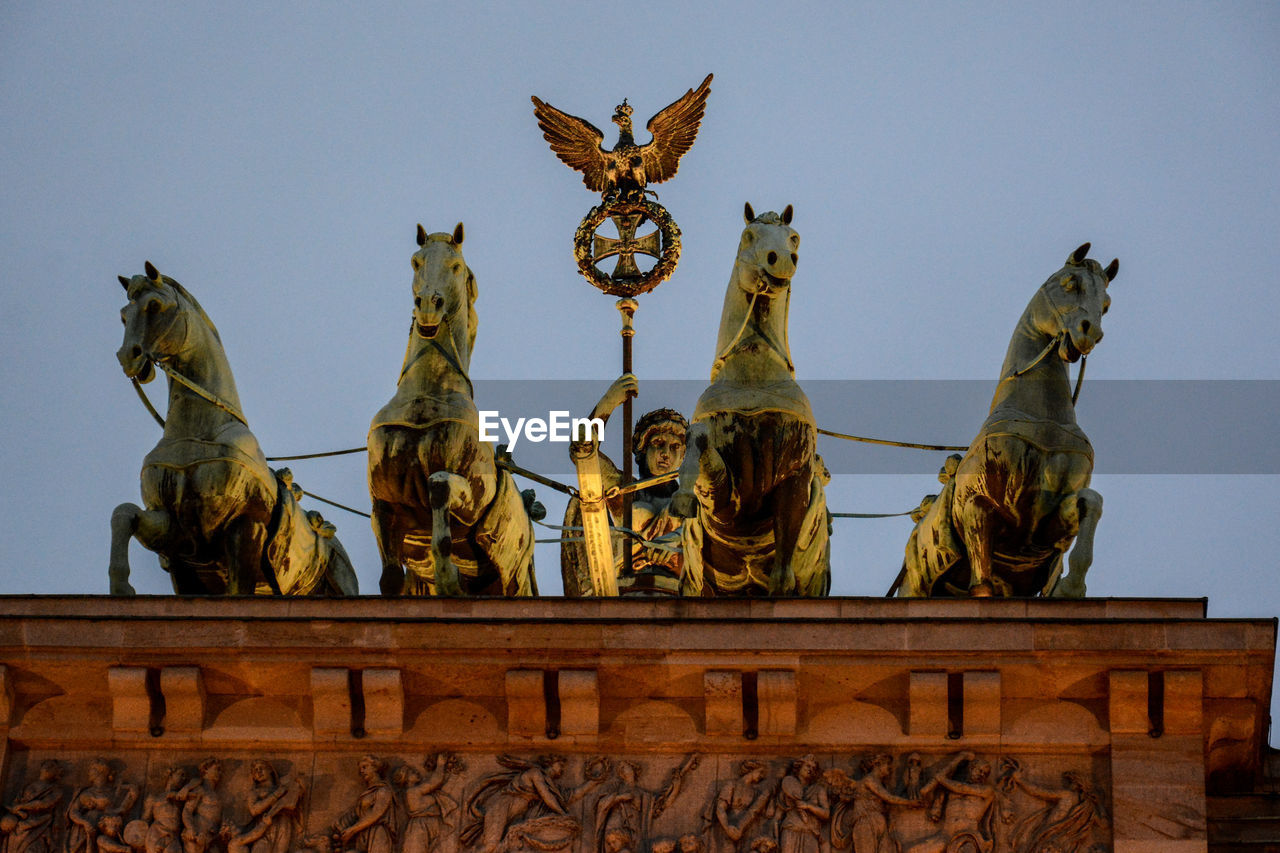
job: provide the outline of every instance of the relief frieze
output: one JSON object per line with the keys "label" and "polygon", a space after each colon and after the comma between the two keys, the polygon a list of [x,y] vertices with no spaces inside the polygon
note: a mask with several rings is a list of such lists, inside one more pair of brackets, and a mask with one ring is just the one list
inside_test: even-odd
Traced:
{"label": "relief frieze", "polygon": [[1102,765],[1088,755],[1019,757],[965,752],[938,755],[921,753],[801,756],[502,754],[435,753],[418,757],[382,754],[303,754],[286,757],[134,755],[119,759],[15,754],[0,819],[0,853],[425,853],[883,853],[1095,853],[1110,849],[1106,780],[1099,778]]}

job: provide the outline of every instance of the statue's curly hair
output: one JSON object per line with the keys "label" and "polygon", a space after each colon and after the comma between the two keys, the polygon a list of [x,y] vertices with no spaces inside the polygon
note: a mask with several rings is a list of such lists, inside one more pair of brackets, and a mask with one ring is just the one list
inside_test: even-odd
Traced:
{"label": "statue's curly hair", "polygon": [[643,415],[637,420],[633,434],[633,457],[638,467],[642,470],[647,470],[644,464],[644,457],[651,438],[663,425],[672,424],[678,425],[683,438],[687,436],[689,423],[679,411],[666,408],[651,411]]}

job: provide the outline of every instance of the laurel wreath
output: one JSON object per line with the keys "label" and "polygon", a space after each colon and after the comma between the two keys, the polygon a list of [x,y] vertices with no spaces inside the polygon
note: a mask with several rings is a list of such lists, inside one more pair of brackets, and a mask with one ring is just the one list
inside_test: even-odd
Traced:
{"label": "laurel wreath", "polygon": [[[581,274],[596,288],[608,294],[621,297],[630,297],[649,292],[671,276],[679,260],[681,249],[681,231],[665,208],[647,199],[637,201],[609,200],[593,208],[581,222],[575,234],[574,253]],[[594,235],[602,223],[611,216],[640,213],[656,226],[661,236],[662,250],[657,262],[651,270],[637,278],[616,279],[600,270],[593,261]]]}

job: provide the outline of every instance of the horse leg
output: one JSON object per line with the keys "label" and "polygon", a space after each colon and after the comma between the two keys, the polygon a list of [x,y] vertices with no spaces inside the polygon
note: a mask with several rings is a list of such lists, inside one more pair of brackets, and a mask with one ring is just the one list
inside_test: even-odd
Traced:
{"label": "horse leg", "polygon": [[129,540],[135,536],[143,546],[153,551],[160,551],[168,537],[171,529],[171,516],[163,510],[144,510],[134,503],[123,503],[114,509],[111,519],[111,540],[109,564],[110,595],[133,595],[137,592],[129,582],[130,568],[128,558]]}
{"label": "horse leg", "polygon": [[399,515],[393,504],[375,498],[372,503],[371,522],[382,564],[382,571],[379,581],[380,594],[389,597],[399,596],[403,591],[405,580],[402,552],[404,531],[403,526],[396,523],[399,519]]}
{"label": "horse leg", "polygon": [[978,496],[965,503],[958,515],[971,570],[970,595],[976,597],[989,597],[995,594],[995,587],[992,576],[992,539],[999,517],[997,508],[986,498]]}
{"label": "horse leg", "polygon": [[1097,524],[1101,517],[1103,501],[1101,495],[1091,488],[1081,488],[1074,496],[1073,507],[1065,509],[1075,515],[1079,527],[1075,543],[1069,554],[1069,573],[1061,577],[1050,594],[1054,597],[1081,598],[1086,594],[1085,578],[1093,559],[1093,547]]}
{"label": "horse leg", "polygon": [[798,593],[796,577],[792,563],[799,537],[811,498],[810,487],[812,477],[793,475],[785,480],[775,488],[773,496],[774,514],[774,562],[769,581],[769,596],[794,595]]}
{"label": "horse leg", "polygon": [[257,575],[266,568],[262,566],[267,538],[266,525],[245,516],[234,521],[226,530],[223,550],[226,575],[226,595],[252,595],[255,591]]}
{"label": "horse leg", "polygon": [[469,491],[468,482],[461,476],[445,471],[438,471],[431,474],[428,481],[428,496],[432,512],[432,526],[431,549],[436,591],[439,596],[459,597],[464,594],[457,569],[450,559],[452,540],[450,517],[453,511],[460,507]]}

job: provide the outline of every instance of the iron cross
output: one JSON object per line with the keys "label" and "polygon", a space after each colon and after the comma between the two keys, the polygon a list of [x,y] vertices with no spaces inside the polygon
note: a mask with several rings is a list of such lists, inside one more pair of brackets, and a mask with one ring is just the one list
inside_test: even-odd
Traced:
{"label": "iron cross", "polygon": [[636,231],[647,218],[643,213],[632,213],[611,216],[619,235],[618,239],[602,236],[598,234],[594,236],[593,256],[593,264],[616,254],[619,258],[612,275],[614,280],[640,277],[641,273],[634,260],[635,254],[642,254],[657,258],[661,257],[660,232],[656,230],[647,235],[637,238]]}

